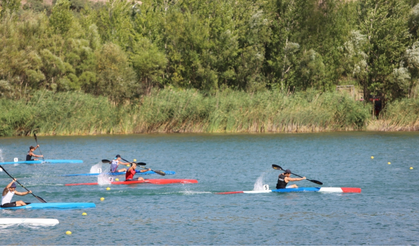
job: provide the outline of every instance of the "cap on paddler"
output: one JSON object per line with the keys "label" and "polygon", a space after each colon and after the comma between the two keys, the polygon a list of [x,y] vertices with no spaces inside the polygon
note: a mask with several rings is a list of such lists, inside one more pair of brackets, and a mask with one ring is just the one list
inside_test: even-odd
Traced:
{"label": "cap on paddler", "polygon": [[118,153],[116,156],[116,158],[121,157]]}
{"label": "cap on paddler", "polygon": [[291,173],[290,169],[286,169],[288,170],[285,170],[286,175],[287,174],[291,174]]}
{"label": "cap on paddler", "polygon": [[10,187],[11,188],[16,188],[16,184],[17,183],[13,182]]}

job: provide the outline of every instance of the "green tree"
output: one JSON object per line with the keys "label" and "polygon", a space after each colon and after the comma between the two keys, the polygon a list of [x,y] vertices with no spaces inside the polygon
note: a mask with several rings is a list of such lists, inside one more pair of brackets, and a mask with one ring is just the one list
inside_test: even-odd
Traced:
{"label": "green tree", "polygon": [[362,34],[367,36],[367,41],[365,49],[365,53],[368,58],[367,64],[368,70],[368,75],[366,81],[361,81],[364,88],[364,93],[372,92],[381,91],[387,100],[394,99],[401,96],[400,92],[405,85],[392,82],[394,69],[399,67],[404,55],[404,53],[410,42],[408,27],[409,7],[405,2],[397,0],[362,0],[359,5],[359,27]]}
{"label": "green tree", "polygon": [[73,24],[73,20],[74,18],[72,13],[70,9],[71,4],[70,1],[66,0],[58,0],[56,4],[54,6],[52,10],[52,13],[50,17],[50,24],[53,30],[53,33],[61,34],[64,35],[69,31]]}

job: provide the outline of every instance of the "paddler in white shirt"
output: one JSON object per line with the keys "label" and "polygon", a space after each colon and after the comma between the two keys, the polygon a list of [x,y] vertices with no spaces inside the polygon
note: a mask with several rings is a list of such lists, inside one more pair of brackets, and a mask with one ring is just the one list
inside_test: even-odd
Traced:
{"label": "paddler in white shirt", "polygon": [[128,170],[125,168],[118,170],[117,171],[118,165],[122,164],[123,165],[128,165],[131,163],[122,162],[121,160],[121,156],[118,154],[117,154],[114,160],[111,161],[111,163],[110,172],[114,173],[115,172],[125,172]]}
{"label": "paddler in white shirt", "polygon": [[29,203],[28,204],[22,201],[11,202],[12,198],[14,194],[21,196],[24,196],[28,194],[32,193],[32,191],[22,192],[17,192],[16,189],[16,185],[15,183],[16,179],[15,179],[5,187],[2,194],[2,200],[1,207],[15,207],[28,205]]}

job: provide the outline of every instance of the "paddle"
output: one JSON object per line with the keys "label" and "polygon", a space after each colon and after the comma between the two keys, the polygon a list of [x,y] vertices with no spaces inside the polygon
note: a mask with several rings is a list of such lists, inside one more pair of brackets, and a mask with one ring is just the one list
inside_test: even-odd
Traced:
{"label": "paddle", "polygon": [[[276,170],[284,170],[283,168],[278,165],[274,164],[272,164],[272,168]],[[319,181],[316,180],[306,179],[307,180],[320,185],[323,185],[323,183]],[[298,177],[301,177],[302,179],[302,176],[292,173],[290,173]]]}
{"label": "paddle", "polygon": [[[44,199],[40,197],[35,195],[36,194],[31,193],[33,196],[43,203],[47,203]],[[0,166],[6,174],[14,180],[15,180],[14,176],[13,178],[0,164]],[[17,180],[14,182],[16,182],[21,186],[28,191],[30,191],[18,181]]]}
{"label": "paddle", "polygon": [[[162,176],[165,176],[167,174],[165,172],[158,170],[150,170]],[[130,162],[131,164],[131,162],[121,157],[121,159],[127,162]],[[141,167],[144,169],[146,168]]]}
{"label": "paddle", "polygon": [[[37,145],[40,145],[38,143],[36,134],[34,132],[34,137]],[[45,161],[45,160],[41,151],[40,147],[38,147],[40,152],[42,156],[43,161]]]}
{"label": "paddle", "polygon": [[[138,165],[140,166],[144,166],[147,164],[143,162],[134,162]],[[107,164],[111,163],[111,161],[106,159],[102,159],[102,163],[109,163]]]}

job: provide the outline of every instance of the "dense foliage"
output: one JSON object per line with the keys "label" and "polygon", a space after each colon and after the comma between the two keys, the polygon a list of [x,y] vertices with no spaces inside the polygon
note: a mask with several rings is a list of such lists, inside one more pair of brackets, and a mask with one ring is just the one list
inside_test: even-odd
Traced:
{"label": "dense foliage", "polygon": [[[277,112],[285,107],[287,100],[314,90],[326,93],[318,97],[327,102],[336,85],[352,84],[363,90],[365,95],[379,95],[388,103],[416,97],[419,91],[419,0],[153,0],[134,1],[122,0],[110,0],[104,3],[81,0],[54,0],[51,6],[40,0],[27,0],[22,7],[20,0],[0,0],[0,97],[3,109],[9,107],[9,114],[2,110],[0,135],[26,134],[34,129],[44,127],[45,133],[55,132],[59,121],[65,118],[74,118],[59,112],[42,116],[49,120],[41,124],[32,120],[30,105],[42,106],[44,110],[39,115],[52,109],[68,111],[55,101],[68,100],[74,105],[78,105],[74,98],[79,98],[85,106],[91,100],[96,113],[111,110],[124,110],[123,105],[130,105],[131,113],[140,117],[148,114],[150,119],[141,121],[158,123],[177,122],[177,118],[158,121],[158,112],[151,112],[141,107],[147,104],[152,95],[157,100],[167,100],[166,105],[171,104],[171,96],[160,98],[163,94],[176,90],[189,92],[178,96],[186,96],[196,90],[203,102],[219,104],[219,98],[239,97],[238,102],[247,104],[256,97],[268,107],[270,100],[282,100],[283,105],[276,105],[273,110],[251,111],[262,119],[256,125],[266,129],[268,122],[277,122]],[[316,124],[323,128],[331,122],[342,128],[357,128],[365,124],[367,106],[355,108],[345,99],[339,99],[341,106],[328,102],[329,109],[322,108],[325,117],[314,114],[309,103],[304,109],[304,99],[297,110],[282,115],[307,113],[312,123],[303,125],[311,127]],[[111,112],[86,121],[77,128],[82,132],[111,132],[120,123],[110,122],[108,117],[115,118]],[[219,130],[216,120],[208,115],[211,109],[206,108],[202,112],[190,114],[196,117],[191,122],[202,125],[197,127],[209,131],[213,128]],[[226,129],[235,124],[236,130],[247,129],[255,122],[253,115],[250,123],[244,115],[236,114],[237,122],[220,124]],[[338,106],[348,110],[340,120]],[[203,107],[214,107],[205,103],[196,105],[198,112]],[[172,117],[178,109],[163,116]],[[88,117],[87,111],[81,113],[80,117]],[[286,126],[295,125],[290,118]],[[113,106],[107,109],[98,104]],[[43,94],[50,95],[41,100]],[[273,123],[274,128],[281,124]],[[138,132],[132,129],[126,132]]]}
{"label": "dense foliage", "polygon": [[324,91],[329,91],[339,84],[355,84],[364,89],[366,94],[382,92],[387,100],[415,96],[419,74],[419,6],[415,0],[361,0],[355,1],[325,0],[146,0],[135,2],[124,0],[110,0],[103,4],[73,0],[57,0],[53,6],[45,5],[39,0],[30,0],[22,7],[19,0],[1,0],[0,21],[0,92],[2,96],[15,99],[26,97],[41,88],[56,92],[76,91],[105,96],[116,102],[137,98],[150,92],[152,88],[168,86],[198,89],[212,94],[223,88],[229,88],[254,92],[267,89],[291,92],[313,88]]}

